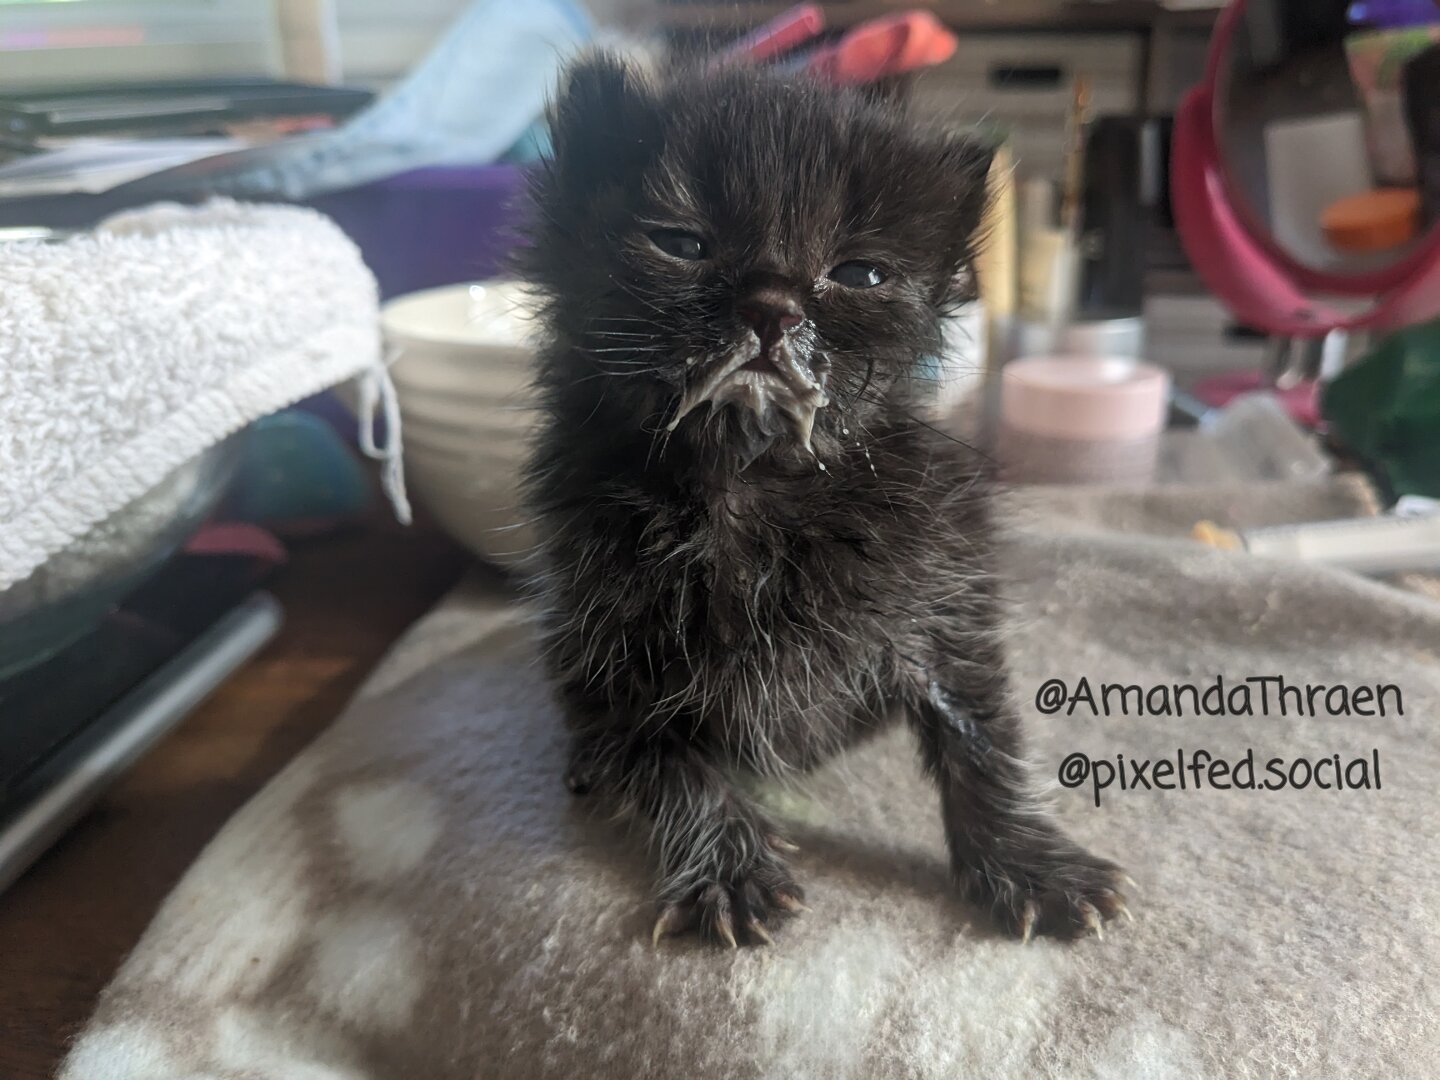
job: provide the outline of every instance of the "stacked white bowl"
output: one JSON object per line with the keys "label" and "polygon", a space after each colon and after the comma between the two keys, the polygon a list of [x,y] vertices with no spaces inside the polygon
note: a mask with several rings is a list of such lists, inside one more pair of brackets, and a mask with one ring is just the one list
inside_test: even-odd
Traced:
{"label": "stacked white bowl", "polygon": [[520,499],[519,477],[536,416],[531,396],[534,350],[527,340],[532,325],[522,288],[514,282],[491,281],[431,289],[392,300],[382,308],[381,321],[387,345],[395,357],[391,369],[399,397],[408,479],[419,499],[450,534],[487,560],[514,565],[530,551],[535,540]]}

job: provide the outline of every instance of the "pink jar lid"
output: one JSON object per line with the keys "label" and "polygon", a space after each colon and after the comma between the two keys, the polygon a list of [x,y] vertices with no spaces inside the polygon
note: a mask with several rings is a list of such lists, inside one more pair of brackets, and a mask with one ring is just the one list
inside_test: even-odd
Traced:
{"label": "pink jar lid", "polygon": [[1128,358],[1054,356],[1019,359],[1005,366],[1002,375],[1002,421],[1020,431],[1057,438],[1096,441],[1114,441],[1145,438],[1162,432],[1168,415],[1169,375],[1158,367]]}

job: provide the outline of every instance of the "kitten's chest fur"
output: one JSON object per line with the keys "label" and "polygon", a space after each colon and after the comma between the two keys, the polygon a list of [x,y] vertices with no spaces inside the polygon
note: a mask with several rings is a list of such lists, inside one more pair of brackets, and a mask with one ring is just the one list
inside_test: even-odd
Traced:
{"label": "kitten's chest fur", "polygon": [[703,553],[694,568],[706,582],[704,609],[692,613],[729,647],[746,647],[755,632],[812,647],[826,631],[848,639],[861,625],[894,616],[893,604],[885,595],[899,572],[886,531],[875,524],[876,508],[863,499],[848,500],[834,492],[817,493],[808,485],[778,485],[761,488],[745,484],[709,494],[701,502],[695,525]]}
{"label": "kitten's chest fur", "polygon": [[767,490],[738,485],[698,500],[688,545],[693,557],[663,558],[646,571],[684,581],[683,633],[668,647],[667,665],[682,676],[692,729],[731,758],[770,772],[779,764],[805,768],[813,754],[828,754],[883,715],[885,694],[866,675],[888,667],[897,613],[885,579],[893,575],[883,540],[861,516],[843,514],[837,501],[783,485]]}
{"label": "kitten's chest fur", "polygon": [[732,761],[766,771],[810,765],[886,719],[897,682],[925,638],[919,624],[952,616],[969,583],[953,542],[962,529],[978,535],[955,463],[947,457],[917,469],[926,456],[896,448],[895,458],[883,450],[827,473],[749,476],[703,485],[678,485],[672,492],[624,486],[577,519],[578,535],[552,537],[553,579],[572,591],[564,610],[576,613],[551,631],[577,680],[608,690],[615,708],[638,714],[644,723],[681,725],[689,737],[711,745]]}

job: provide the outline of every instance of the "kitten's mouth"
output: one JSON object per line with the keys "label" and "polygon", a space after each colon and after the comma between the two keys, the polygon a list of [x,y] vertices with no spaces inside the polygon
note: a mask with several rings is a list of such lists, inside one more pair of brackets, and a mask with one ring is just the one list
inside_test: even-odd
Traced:
{"label": "kitten's mouth", "polygon": [[689,413],[708,401],[715,408],[731,403],[751,409],[765,431],[771,429],[777,420],[783,424],[797,443],[809,451],[816,413],[830,403],[825,388],[825,374],[804,361],[789,344],[782,341],[768,347],[742,346],[693,381],[685,392],[667,430],[673,431]]}

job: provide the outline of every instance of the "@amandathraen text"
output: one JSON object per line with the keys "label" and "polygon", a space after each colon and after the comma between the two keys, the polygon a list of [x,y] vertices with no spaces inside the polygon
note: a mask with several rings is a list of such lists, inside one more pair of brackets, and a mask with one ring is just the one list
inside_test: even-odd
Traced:
{"label": "@amandathraen text", "polygon": [[1292,683],[1282,675],[1254,675],[1234,681],[1219,675],[1203,683],[1156,683],[1148,686],[1135,683],[1095,682],[1085,676],[1071,682],[1054,677],[1042,683],[1034,695],[1035,708],[1044,715],[1108,717],[1186,717],[1267,716],[1311,718],[1320,717],[1382,717],[1405,716],[1403,694],[1397,685],[1386,683],[1357,685]]}

